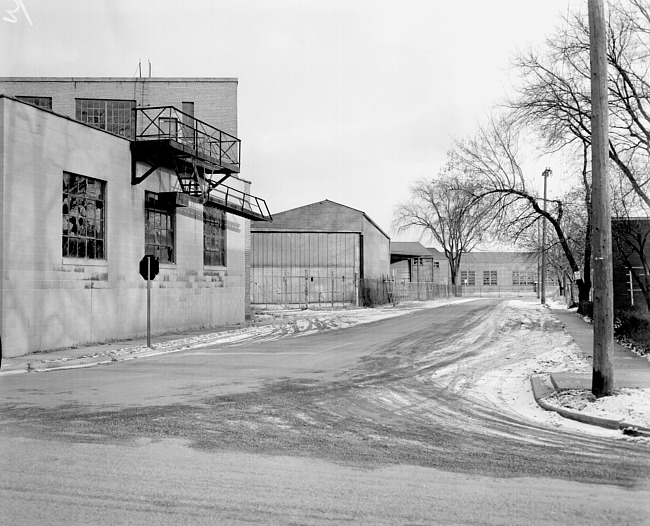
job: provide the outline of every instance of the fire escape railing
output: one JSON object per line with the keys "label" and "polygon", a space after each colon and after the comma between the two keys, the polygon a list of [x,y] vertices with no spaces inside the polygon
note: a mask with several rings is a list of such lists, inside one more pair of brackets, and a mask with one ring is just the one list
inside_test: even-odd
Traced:
{"label": "fire escape railing", "polygon": [[193,155],[210,160],[223,167],[227,167],[235,172],[239,172],[240,162],[240,140],[237,138],[171,106],[162,106],[160,107],[140,107],[135,109],[135,132],[134,141],[156,141],[167,140],[174,141],[189,149]]}
{"label": "fire escape railing", "polygon": [[243,192],[234,188],[222,184],[212,188],[209,195],[209,200],[215,204],[225,206],[227,210],[232,212],[237,211],[241,212],[245,217],[249,217],[255,219],[267,219],[272,217],[265,200]]}

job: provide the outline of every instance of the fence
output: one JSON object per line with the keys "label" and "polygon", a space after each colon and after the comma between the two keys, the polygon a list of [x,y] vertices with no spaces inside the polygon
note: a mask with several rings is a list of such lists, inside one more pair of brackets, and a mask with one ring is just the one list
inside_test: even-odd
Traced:
{"label": "fence", "polygon": [[359,279],[354,272],[352,278],[345,275],[338,275],[331,271],[328,276],[320,275],[312,275],[306,270],[303,274],[287,273],[268,275],[259,275],[254,271],[251,280],[251,305],[276,306],[284,308],[295,307],[338,307],[356,305],[369,307],[404,301],[424,301],[438,298],[463,295],[462,287],[428,282],[413,283],[409,282],[398,283],[392,280],[380,279]]}
{"label": "fence", "polygon": [[390,301],[396,300],[396,302],[403,301],[425,301],[444,297],[463,296],[463,288],[459,286],[443,284],[438,284],[431,282],[404,282],[386,281],[389,291]]}
{"label": "fence", "polygon": [[[537,297],[537,292],[533,287],[525,286],[518,286],[463,286],[462,291],[462,295],[468,297]],[[549,282],[546,289],[546,295],[549,296],[560,291],[557,286],[551,286]]]}
{"label": "fence", "polygon": [[253,271],[251,293],[251,304],[256,305],[276,305],[286,308],[290,306],[307,307],[314,306],[331,307],[357,304],[358,292],[358,280],[353,272],[352,276],[331,272],[327,275],[319,274],[313,275],[306,271],[301,274],[292,274],[286,273],[267,275],[258,275]]}

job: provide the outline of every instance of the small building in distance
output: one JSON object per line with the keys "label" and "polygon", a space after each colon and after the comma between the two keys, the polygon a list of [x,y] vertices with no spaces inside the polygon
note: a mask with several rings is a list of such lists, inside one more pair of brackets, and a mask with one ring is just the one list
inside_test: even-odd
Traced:
{"label": "small building in distance", "polygon": [[398,283],[405,282],[411,282],[415,283],[426,282],[441,284],[449,284],[449,268],[448,261],[442,253],[434,248],[426,248],[419,242],[400,242],[392,241],[391,246],[391,279]]}
{"label": "small building in distance", "polygon": [[[463,285],[463,295],[499,293],[534,294],[538,278],[538,257],[536,253],[518,252],[468,252],[462,254],[460,266],[457,277],[457,284]],[[551,287],[557,285],[550,275],[547,279],[547,294],[551,291]]]}
{"label": "small building in distance", "polygon": [[324,200],[275,214],[272,222],[251,222],[251,273],[252,279],[251,296],[253,304],[301,304],[305,305],[357,303],[362,282],[373,280],[382,282],[390,275],[390,238],[369,216],[362,211],[328,200]]}
{"label": "small building in distance", "polygon": [[650,296],[650,219],[641,217],[635,218],[612,218],[614,304],[615,308],[625,308],[636,307],[646,311],[650,308],[644,292]]}

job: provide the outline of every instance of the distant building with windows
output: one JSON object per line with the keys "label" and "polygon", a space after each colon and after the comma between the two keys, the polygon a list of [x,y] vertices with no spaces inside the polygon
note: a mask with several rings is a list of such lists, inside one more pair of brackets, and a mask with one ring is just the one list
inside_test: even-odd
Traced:
{"label": "distant building with windows", "polygon": [[251,183],[240,176],[240,142],[237,136],[237,79],[182,79],[0,78],[0,273],[0,336],[5,357],[93,342],[144,335],[146,331],[146,283],[138,272],[138,262],[147,253],[159,258],[161,271],[152,284],[152,332],[161,333],[173,330],[242,322],[250,312],[250,220],[270,220],[265,201],[250,194]]}
{"label": "distant building with windows", "polygon": [[[538,280],[538,257],[536,253],[514,252],[468,252],[462,254],[460,266],[457,277],[457,284],[463,285],[463,294],[470,294],[474,292],[515,292],[519,293],[535,291]],[[547,281],[551,284],[555,284],[550,276]]]}

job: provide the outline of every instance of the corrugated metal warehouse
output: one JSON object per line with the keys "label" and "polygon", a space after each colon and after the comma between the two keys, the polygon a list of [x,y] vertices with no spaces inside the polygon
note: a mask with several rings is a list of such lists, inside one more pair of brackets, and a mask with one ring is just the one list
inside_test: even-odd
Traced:
{"label": "corrugated metal warehouse", "polygon": [[390,274],[390,238],[363,212],[329,200],[325,200],[276,214],[272,223],[253,222],[251,226],[251,270],[252,280],[251,295],[253,304],[326,304],[357,303],[361,279],[385,279]]}

